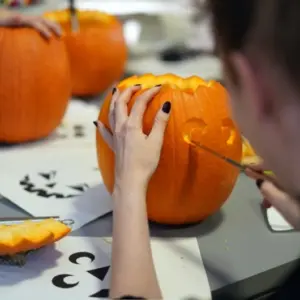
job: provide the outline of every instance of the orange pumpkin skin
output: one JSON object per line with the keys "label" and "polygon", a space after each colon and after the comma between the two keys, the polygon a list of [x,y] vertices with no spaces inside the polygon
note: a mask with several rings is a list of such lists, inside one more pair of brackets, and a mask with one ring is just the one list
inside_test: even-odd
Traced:
{"label": "orange pumpkin skin", "polygon": [[48,41],[41,37],[37,30],[26,28],[0,28],[0,46],[1,50],[0,65],[0,141],[10,143],[24,142],[39,139],[48,136],[60,123],[64,115],[71,93],[71,83],[68,59],[64,43],[60,39],[53,37]]}
{"label": "orange pumpkin skin", "polygon": [[127,57],[127,49],[122,26],[120,22],[113,16],[101,12],[93,11],[79,11],[78,15],[80,27],[79,32],[71,32],[70,14],[68,10],[63,10],[46,13],[45,17],[59,23],[63,29],[64,33],[64,38],[69,56],[71,68],[72,80],[72,93],[75,95],[87,96],[99,94],[111,86],[114,82],[119,80],[123,74]]}
{"label": "orange pumpkin skin", "polygon": [[[172,105],[171,113],[165,134],[164,142],[161,153],[161,158],[157,169],[150,181],[147,194],[147,207],[149,220],[166,224],[181,224],[199,222],[218,210],[230,195],[239,174],[239,170],[203,150],[196,149],[184,141],[183,134],[187,129],[192,129],[200,124],[201,129],[197,135],[197,139],[207,146],[237,161],[241,161],[242,151],[242,141],[239,133],[230,118],[230,114],[227,104],[227,92],[219,83],[211,81],[207,82],[197,77],[192,77],[185,79],[169,74],[158,76],[148,74],[139,77],[134,76],[120,83],[118,87],[122,90],[126,87],[138,84],[142,84],[142,90],[134,95],[128,105],[130,111],[137,96],[147,89],[158,84],[163,84],[160,92],[150,103],[146,111],[143,122],[144,131],[147,135],[151,130],[156,113],[165,101],[171,101]],[[97,145],[98,161],[104,183],[110,193],[114,190],[114,155],[98,132],[97,134]],[[99,115],[99,120],[109,128],[108,113],[111,95],[107,96]]]}

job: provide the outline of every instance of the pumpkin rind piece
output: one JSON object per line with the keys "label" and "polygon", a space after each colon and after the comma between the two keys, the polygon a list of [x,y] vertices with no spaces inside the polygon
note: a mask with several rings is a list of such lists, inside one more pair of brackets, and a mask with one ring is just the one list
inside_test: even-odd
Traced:
{"label": "pumpkin rind piece", "polygon": [[38,249],[42,247],[55,242],[62,238],[69,233],[71,229],[67,226],[56,220],[52,219],[48,219],[38,222],[34,222],[29,220],[18,224],[10,225],[5,225],[1,226],[0,231],[0,255],[13,255],[19,253],[23,253],[32,250]]}
{"label": "pumpkin rind piece", "polygon": [[53,234],[53,238],[52,241],[55,242],[61,239],[65,236],[71,231],[70,227],[67,226],[59,221],[57,221],[53,219],[47,219],[40,222],[39,224],[39,228],[40,227],[51,232]]}
{"label": "pumpkin rind piece", "polygon": [[14,232],[5,228],[1,228],[0,231],[0,255],[11,255],[17,252],[15,252],[15,251],[22,247],[23,243],[24,245],[25,240],[22,236],[16,235],[15,236]]}
{"label": "pumpkin rind piece", "polygon": [[25,221],[25,222],[14,226],[9,230],[13,230],[12,231],[15,236],[20,236],[24,238],[24,241],[22,245],[17,249],[16,249],[15,253],[28,251],[31,250],[40,248],[47,244],[52,242],[53,240],[53,236],[52,232],[39,227],[39,225],[37,222],[29,221]]}

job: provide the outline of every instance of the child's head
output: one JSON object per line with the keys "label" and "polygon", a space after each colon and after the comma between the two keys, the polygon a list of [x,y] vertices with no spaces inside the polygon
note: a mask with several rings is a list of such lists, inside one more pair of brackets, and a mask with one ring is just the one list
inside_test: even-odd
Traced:
{"label": "child's head", "polygon": [[215,35],[217,49],[223,63],[225,82],[230,93],[230,98],[233,114],[242,131],[271,168],[278,174],[282,183],[294,193],[299,193],[300,189],[299,183],[300,173],[300,14],[300,0],[206,0],[212,16],[213,28]]}

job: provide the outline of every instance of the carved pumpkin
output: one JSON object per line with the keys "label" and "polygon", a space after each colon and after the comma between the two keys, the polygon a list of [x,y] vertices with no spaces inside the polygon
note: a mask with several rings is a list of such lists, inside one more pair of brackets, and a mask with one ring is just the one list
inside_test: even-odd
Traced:
{"label": "carved pumpkin", "polygon": [[[136,97],[149,88],[159,84],[163,85],[160,92],[150,103],[146,111],[143,122],[145,135],[150,132],[157,112],[165,101],[171,101],[172,105],[170,119],[166,131],[159,164],[157,169],[149,183],[147,198],[148,216],[150,220],[167,224],[177,224],[192,223],[202,220],[217,211],[230,195],[239,174],[239,170],[207,152],[194,148],[183,140],[183,132],[194,130],[194,136],[207,146],[237,161],[241,161],[242,149],[241,137],[230,117],[227,101],[227,92],[219,83],[213,81],[207,82],[196,76],[184,79],[171,74],[156,76],[147,74],[139,77],[134,76],[121,82],[118,86],[121,90],[132,85],[141,84],[143,89],[135,94],[128,105],[130,111],[135,101]],[[97,144],[98,160],[104,183],[109,191],[113,192],[114,182],[114,155],[100,135],[97,132]],[[108,113],[111,97],[111,93],[104,102],[99,116],[100,120],[109,128]]]}
{"label": "carved pumpkin", "polygon": [[49,244],[51,244],[57,241],[65,236],[70,232],[70,228],[62,223],[53,219],[47,219],[37,222],[29,221],[25,221],[19,224],[11,225],[0,225],[0,255],[13,255],[19,253],[21,253],[40,248]]}
{"label": "carved pumpkin", "polygon": [[64,43],[57,38],[53,37],[48,41],[42,38],[36,30],[27,28],[0,28],[0,46],[1,50],[0,65],[0,142],[12,143],[29,141],[39,139],[48,136],[60,123],[64,115],[71,93],[71,84],[68,59]]}
{"label": "carved pumpkin", "polygon": [[121,23],[113,16],[97,11],[79,11],[78,16],[80,27],[79,32],[71,32],[70,12],[66,9],[61,11],[46,12],[45,17],[60,24],[64,32],[64,38],[69,55],[72,77],[72,91],[74,95],[88,96],[97,94],[109,88],[115,81],[120,79],[124,71],[127,55],[127,50]]}

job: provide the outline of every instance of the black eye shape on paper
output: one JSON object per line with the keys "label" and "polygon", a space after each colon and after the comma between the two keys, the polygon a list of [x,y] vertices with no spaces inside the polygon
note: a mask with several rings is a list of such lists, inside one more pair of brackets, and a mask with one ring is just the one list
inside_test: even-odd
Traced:
{"label": "black eye shape on paper", "polygon": [[[53,277],[52,282],[53,285],[59,288],[66,289],[70,289],[75,287],[79,285],[81,283],[78,281],[76,282],[71,284],[66,282],[65,279],[69,277],[73,277],[73,275],[71,274],[60,274]],[[95,259],[95,255],[91,253],[87,252],[78,252],[71,255],[70,254],[69,260],[71,263],[79,265],[79,259],[82,258],[89,258],[92,263]],[[107,266],[103,267],[87,271],[90,274],[102,281],[104,280],[110,268],[110,266]],[[109,294],[109,290],[107,289],[101,289],[101,290],[94,294],[89,296],[91,298],[108,298]]]}
{"label": "black eye shape on paper", "polygon": [[51,191],[51,189],[55,188],[57,182],[55,182],[56,177],[57,173],[56,171],[52,171],[48,172],[40,173],[38,175],[43,178],[45,179],[45,185],[44,187],[40,187],[36,186],[36,185],[30,177],[29,175],[24,176],[24,178],[19,181],[19,183],[23,188],[26,191],[30,193],[34,193],[38,196],[45,198],[49,198],[52,197],[58,199],[63,199],[75,197],[84,192],[89,188],[89,185],[85,183],[76,184],[68,186],[66,186],[75,192],[76,193],[67,193],[65,194],[61,192],[60,193]]}
{"label": "black eye shape on paper", "polygon": [[[85,134],[86,129],[83,125],[77,124],[78,125],[74,125],[72,129],[73,129],[72,137],[73,135],[76,138],[82,138],[86,136],[86,132]],[[67,134],[63,133],[62,133],[58,135],[59,138],[64,139],[68,137]],[[64,128],[63,124],[61,127],[62,128]]]}

